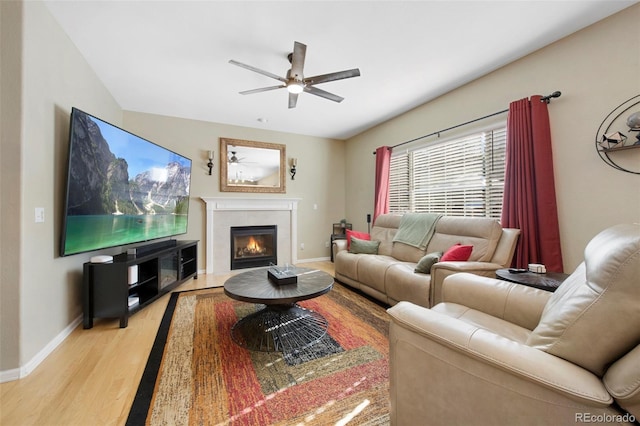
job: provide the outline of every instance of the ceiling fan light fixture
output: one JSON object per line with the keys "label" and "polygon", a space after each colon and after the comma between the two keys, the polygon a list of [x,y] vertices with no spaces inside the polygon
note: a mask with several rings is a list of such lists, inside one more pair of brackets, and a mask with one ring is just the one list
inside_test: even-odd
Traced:
{"label": "ceiling fan light fixture", "polygon": [[289,93],[295,94],[299,94],[303,92],[304,88],[304,84],[300,81],[292,81],[287,84],[287,89]]}
{"label": "ceiling fan light fixture", "polygon": [[341,102],[344,98],[315,87],[318,84],[360,76],[360,72],[358,68],[304,78],[304,71],[303,71],[307,46],[305,44],[295,41],[293,52],[288,55],[288,59],[291,64],[291,68],[287,72],[285,78],[264,70],[231,59],[229,63],[263,75],[279,81],[281,84],[274,86],[264,87],[256,89],[241,91],[240,94],[246,95],[286,88],[288,92],[288,108],[295,108],[297,103],[298,95],[303,92],[330,100],[336,102]]}

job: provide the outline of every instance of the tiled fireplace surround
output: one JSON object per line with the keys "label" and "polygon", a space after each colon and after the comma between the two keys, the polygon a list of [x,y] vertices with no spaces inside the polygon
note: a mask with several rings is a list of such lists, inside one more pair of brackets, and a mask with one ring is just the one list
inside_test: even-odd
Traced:
{"label": "tiled fireplace surround", "polygon": [[285,198],[270,199],[266,198],[212,197],[202,197],[206,205],[206,274],[220,274],[227,273],[231,270],[230,239],[230,226],[244,226],[277,225],[277,256],[279,264],[292,263],[297,263],[297,212],[299,199]]}

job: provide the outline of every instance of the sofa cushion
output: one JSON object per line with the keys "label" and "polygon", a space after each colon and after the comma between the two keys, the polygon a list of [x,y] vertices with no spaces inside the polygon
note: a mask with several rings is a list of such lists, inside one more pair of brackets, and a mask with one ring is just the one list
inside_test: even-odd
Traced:
{"label": "sofa cushion", "polygon": [[388,214],[384,214],[377,217],[371,231],[371,239],[376,240],[381,242],[379,247],[378,254],[385,255],[391,256],[393,247],[393,239],[398,229],[402,215]]}
{"label": "sofa cushion", "polygon": [[495,219],[459,217],[445,216],[440,219],[436,227],[436,231],[427,248],[426,252],[445,251],[455,244],[472,245],[473,249],[469,260],[474,261],[489,262],[492,258],[499,240],[502,234],[502,227]]}
{"label": "sofa cushion", "polygon": [[361,239],[351,236],[351,247],[349,251],[353,253],[372,254],[378,254],[378,249],[380,242],[378,241],[373,241]]}
{"label": "sofa cushion", "polygon": [[430,308],[434,311],[455,318],[459,319],[468,324],[484,329],[500,336],[519,343],[524,344],[530,335],[531,331],[518,325],[478,310],[472,309],[466,306],[454,303],[444,302]]}
{"label": "sofa cushion", "polygon": [[415,247],[399,242],[394,242],[392,248],[391,256],[400,261],[416,263],[425,255],[425,251]]}
{"label": "sofa cushion", "polygon": [[551,297],[544,309],[540,322],[527,341],[529,345],[570,361],[601,376],[609,365],[636,346],[640,340],[640,261],[640,225],[618,225],[601,232],[590,241],[586,248],[584,261]]}
{"label": "sofa cushion", "polygon": [[346,232],[347,246],[347,250],[350,250],[351,246],[351,237],[355,237],[360,239],[363,240],[369,240],[371,239],[370,234],[363,232],[355,231],[347,229]]}
{"label": "sofa cushion", "polygon": [[409,262],[396,262],[387,269],[385,286],[389,304],[394,304],[400,301],[408,301],[424,307],[429,307],[430,287],[431,277],[429,274],[417,273],[413,272],[417,264]]}
{"label": "sofa cushion", "polygon": [[341,251],[336,254],[334,261],[335,261],[335,270],[337,274],[340,274],[348,278],[353,280],[358,281],[357,266],[361,257],[366,256],[361,254],[354,254],[347,251]]}
{"label": "sofa cushion", "polygon": [[439,261],[443,254],[442,252],[433,252],[435,253],[430,253],[422,257],[414,269],[414,272],[419,273],[429,274],[432,266]]}
{"label": "sofa cushion", "polygon": [[445,261],[468,261],[471,255],[474,246],[468,245],[462,245],[458,243],[448,249],[442,256],[440,260],[444,262]]}
{"label": "sofa cushion", "polygon": [[386,272],[388,268],[397,262],[397,260],[389,256],[377,255],[358,255],[360,258],[357,267],[357,271],[358,281],[384,294],[386,294],[385,287]]}

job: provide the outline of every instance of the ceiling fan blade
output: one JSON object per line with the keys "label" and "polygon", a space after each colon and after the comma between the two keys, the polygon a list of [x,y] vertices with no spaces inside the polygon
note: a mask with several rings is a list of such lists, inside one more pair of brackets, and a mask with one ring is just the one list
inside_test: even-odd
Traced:
{"label": "ceiling fan blade", "polygon": [[289,93],[289,99],[288,108],[295,108],[297,104],[298,94],[296,93]]}
{"label": "ceiling fan blade", "polygon": [[303,77],[303,71],[306,54],[306,45],[302,43],[296,41],[294,44],[294,48],[291,60],[291,68],[290,77],[296,79],[301,80]]}
{"label": "ceiling fan blade", "polygon": [[304,89],[305,92],[318,96],[331,100],[335,102],[340,102],[345,99],[344,98],[334,94],[328,92],[317,88],[312,86],[305,86]]}
{"label": "ceiling fan blade", "polygon": [[255,72],[266,76],[280,81],[285,83],[288,81],[284,78],[269,72],[260,69],[234,60],[230,60],[229,63]]}
{"label": "ceiling fan blade", "polygon": [[248,90],[239,92],[239,93],[244,95],[257,93],[274,90],[287,87],[285,86],[287,85],[280,85],[276,86],[273,86],[255,89]]}
{"label": "ceiling fan blade", "polygon": [[360,76],[360,72],[358,68],[354,69],[337,72],[315,76],[304,79],[305,84],[313,85],[327,82],[332,81]]}

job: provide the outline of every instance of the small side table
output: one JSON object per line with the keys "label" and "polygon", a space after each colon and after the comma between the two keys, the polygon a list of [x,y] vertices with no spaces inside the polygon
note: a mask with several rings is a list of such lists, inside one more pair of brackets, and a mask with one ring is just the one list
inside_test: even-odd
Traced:
{"label": "small side table", "polygon": [[553,292],[570,276],[567,274],[555,272],[539,273],[528,272],[518,273],[512,273],[507,269],[497,269],[496,274],[497,278],[503,280],[544,290]]}
{"label": "small side table", "polygon": [[352,223],[344,223],[333,223],[332,233],[330,238],[331,242],[330,248],[330,258],[332,263],[334,261],[333,250],[333,241],[338,240],[346,239],[346,230],[352,230]]}

